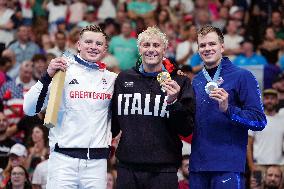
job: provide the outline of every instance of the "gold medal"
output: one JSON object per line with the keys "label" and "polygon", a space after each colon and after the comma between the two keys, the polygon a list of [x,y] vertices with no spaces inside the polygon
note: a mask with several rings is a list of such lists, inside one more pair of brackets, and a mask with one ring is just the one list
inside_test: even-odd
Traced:
{"label": "gold medal", "polygon": [[165,80],[169,79],[170,81],[171,77],[170,74],[167,72],[162,72],[157,75],[157,80],[160,84],[164,82]]}
{"label": "gold medal", "polygon": [[[157,80],[160,84],[160,85],[164,82],[166,81],[164,80],[171,80],[171,77],[169,73],[167,72],[162,72],[157,75]],[[165,92],[165,89],[161,88],[162,91]]]}

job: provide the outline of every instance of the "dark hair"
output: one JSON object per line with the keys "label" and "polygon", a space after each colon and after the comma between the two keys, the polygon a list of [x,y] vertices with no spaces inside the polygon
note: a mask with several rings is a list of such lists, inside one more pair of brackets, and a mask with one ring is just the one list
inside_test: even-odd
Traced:
{"label": "dark hair", "polygon": [[207,35],[208,33],[215,32],[218,36],[220,42],[223,43],[224,43],[224,37],[222,32],[219,28],[211,26],[212,25],[207,25],[203,27],[197,32],[198,35],[203,36]]}
{"label": "dark hair", "polygon": [[23,171],[24,169],[25,175],[26,180],[24,184],[24,189],[32,189],[32,185],[29,179],[29,175],[26,169],[22,165],[18,165],[18,166],[13,167],[10,174],[10,177],[5,188],[6,189],[13,189],[13,186],[11,181],[11,177],[12,171],[15,167],[20,167]]}
{"label": "dark hair", "polygon": [[[47,147],[48,145],[48,130],[45,126],[38,124],[39,125],[35,125],[32,130],[33,132],[33,129],[37,127],[38,128],[43,132],[43,134],[44,146]],[[30,138],[28,144],[29,148],[30,147],[34,146],[34,143],[32,139],[32,134],[31,132]]]}
{"label": "dark hair", "polygon": [[65,38],[66,38],[66,34],[64,32],[60,31],[56,32],[55,35],[56,39],[58,35],[63,35],[64,37]]}
{"label": "dark hair", "polygon": [[7,64],[5,63],[12,62],[12,60],[8,57],[0,57],[0,66],[4,66]]}
{"label": "dark hair", "polygon": [[187,154],[182,156],[182,161],[185,160],[189,160],[190,156],[190,155]]}
{"label": "dark hair", "polygon": [[189,65],[184,65],[181,67],[181,71],[184,72],[188,72],[193,73],[192,67]]}
{"label": "dark hair", "polygon": [[84,32],[88,31],[102,33],[105,37],[106,41],[110,40],[109,39],[109,38],[105,32],[97,25],[89,25],[85,27],[80,31],[80,37],[83,37],[81,36],[85,33]]}
{"label": "dark hair", "polygon": [[45,63],[47,61],[47,57],[43,54],[35,54],[32,58],[32,62],[37,62],[35,61],[43,60]]}

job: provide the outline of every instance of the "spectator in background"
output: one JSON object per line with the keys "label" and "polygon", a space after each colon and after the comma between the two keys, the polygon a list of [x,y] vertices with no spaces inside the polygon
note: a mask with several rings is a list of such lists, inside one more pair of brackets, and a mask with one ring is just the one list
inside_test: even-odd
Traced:
{"label": "spectator in background", "polygon": [[42,54],[35,54],[32,59],[33,65],[33,79],[36,81],[40,79],[43,74],[47,69],[48,65],[46,56]]}
{"label": "spectator in background", "polygon": [[8,46],[11,41],[13,41],[14,38],[12,30],[14,26],[13,22],[12,22],[11,18],[14,13],[14,11],[6,6],[6,4],[8,0],[1,0],[0,3],[0,43],[4,44],[6,48]]}
{"label": "spectator in background", "polygon": [[45,18],[47,14],[48,13],[44,10],[43,6],[43,2],[46,0],[37,0],[33,1],[30,1],[32,7],[33,13],[33,18],[36,19],[40,18],[41,16],[41,18]]}
{"label": "spectator in background", "polygon": [[8,82],[9,81],[13,79],[8,75],[8,73],[11,69],[16,63],[16,57],[14,52],[10,49],[5,49],[2,53],[2,57],[3,57],[7,58],[11,60],[11,65],[9,65],[9,69],[7,68],[6,78]]}
{"label": "spectator in background", "polygon": [[240,44],[243,40],[243,37],[237,33],[238,27],[237,28],[237,23],[233,20],[231,19],[227,21],[226,30],[227,33],[224,36],[224,46],[225,48],[224,55],[228,56],[229,59],[233,61],[237,55],[241,53],[242,52]]}
{"label": "spectator in background", "polygon": [[237,56],[236,57],[233,62],[235,65],[240,66],[258,65],[264,65],[268,64],[266,59],[262,56],[257,54],[254,50],[253,43],[249,40],[244,40],[241,44],[241,48],[242,54],[241,54]]}
{"label": "spectator in background", "polygon": [[69,22],[70,28],[72,28],[78,24],[79,22],[83,20],[84,15],[87,10],[87,4],[82,0],[73,0],[71,5],[69,7],[69,16],[68,20]]}
{"label": "spectator in background", "polygon": [[281,169],[284,170],[284,162],[283,145],[284,127],[283,122],[284,124],[284,116],[277,113],[278,101],[278,94],[276,90],[272,89],[266,89],[263,93],[263,98],[264,110],[266,115],[267,121],[267,126],[261,132],[249,131],[247,155],[248,164],[251,172],[258,170],[262,171],[262,178],[266,170],[269,165],[277,165],[281,166]]}
{"label": "spectator in background", "polygon": [[211,23],[210,16],[208,10],[200,9],[201,10],[196,11],[198,10],[195,10],[195,25],[197,29],[203,28],[202,27],[210,24]]}
{"label": "spectator in background", "polygon": [[[8,119],[9,125],[17,124],[22,117],[24,116],[23,107],[24,94],[35,84],[35,82],[32,77],[33,68],[32,65],[33,65],[31,61],[24,61],[20,68],[20,72],[18,77],[17,78],[7,82],[1,87],[0,92],[0,98],[4,105],[4,112]],[[22,141],[22,137],[19,132],[19,135],[15,137],[18,140]]]}
{"label": "spectator in background", "polygon": [[277,39],[275,35],[275,33],[272,27],[267,27],[265,30],[264,36],[262,38],[263,40],[259,47],[259,50],[262,56],[263,55],[265,57],[269,64],[275,65],[277,62],[279,58],[279,53],[281,45],[281,39]]}
{"label": "spectator in background", "polygon": [[130,19],[135,20],[140,17],[146,19],[144,18],[148,18],[153,17],[155,9],[155,7],[146,0],[138,0],[136,1],[132,1],[128,2],[127,6],[128,16]]}
{"label": "spectator in background", "polygon": [[8,70],[12,67],[12,60],[10,58],[6,57],[0,57],[0,89],[6,81],[10,80],[10,79],[7,74]]}
{"label": "spectator in background", "polygon": [[32,21],[33,15],[32,6],[30,0],[18,0],[19,4],[18,5],[21,10],[22,14],[23,22],[23,24],[28,25],[32,25]]}
{"label": "spectator in background", "polygon": [[67,45],[67,48],[71,50],[70,51],[76,54],[78,53],[78,46],[77,42],[79,38],[80,32],[80,28],[76,27],[74,27],[69,33]]}
{"label": "spectator in background", "polygon": [[124,70],[129,69],[133,67],[138,57],[138,50],[137,46],[136,39],[131,37],[131,33],[132,29],[130,21],[125,21],[127,22],[122,23],[121,30],[121,34],[117,36],[112,37],[110,42],[109,45],[109,51],[118,61],[120,70]]}
{"label": "spectator in background", "polygon": [[0,169],[4,169],[7,165],[9,157],[9,155],[8,157],[11,147],[16,143],[8,137],[7,138],[6,131],[9,125],[7,119],[5,115],[1,110],[0,112]]}
{"label": "spectator in background", "polygon": [[19,72],[19,70],[24,61],[29,60],[31,60],[34,55],[35,54],[40,53],[40,49],[38,45],[31,41],[29,37],[30,33],[29,32],[29,27],[24,25],[23,25],[18,28],[17,36],[17,40],[9,46],[9,50],[10,49],[15,53],[16,59],[16,63],[8,73],[9,76],[13,78],[15,78],[18,76]]}
{"label": "spectator in background", "polygon": [[106,18],[102,24],[101,24],[104,31],[109,37],[110,39],[114,36],[119,34],[120,32],[120,26],[116,21],[115,19],[111,18],[107,18],[107,20]]}
{"label": "spectator in background", "polygon": [[10,178],[5,189],[32,189],[32,187],[31,183],[29,179],[29,176],[24,166],[19,165],[12,168]]}
{"label": "spectator in background", "polygon": [[183,155],[181,164],[180,169],[180,170],[182,174],[183,178],[179,183],[178,189],[189,189],[189,160],[190,156],[188,155]]}
{"label": "spectator in background", "polygon": [[68,33],[67,28],[67,25],[66,20],[61,18],[62,19],[58,19],[56,22],[56,33],[55,34],[59,32],[65,33],[67,37]]}
{"label": "spectator in background", "polygon": [[229,11],[227,7],[223,6],[222,5],[219,9],[219,16],[216,20],[212,21],[212,25],[215,27],[220,28],[220,29],[222,32],[225,28],[227,21],[228,23],[229,17]]}
{"label": "spectator in background", "polygon": [[181,32],[180,32],[182,40],[185,40],[182,42],[177,44],[176,53],[176,60],[179,65],[185,65],[191,58],[193,54],[197,52],[198,48],[196,38],[197,40],[197,34],[196,27],[193,25],[190,24],[188,25],[181,26]]}
{"label": "spectator in background", "polygon": [[127,5],[127,3],[126,2],[122,2],[120,3],[119,3],[117,7],[119,8],[117,8],[117,12],[116,20],[121,26],[122,24],[123,23],[128,19],[127,14],[127,9],[126,11]]}
{"label": "spectator in background", "polygon": [[275,33],[276,37],[276,38],[284,40],[284,26],[282,20],[281,12],[276,10],[272,12],[271,17],[271,26],[273,29]]}
{"label": "spectator in background", "polygon": [[32,183],[33,189],[45,189],[46,187],[47,182],[48,166],[48,157],[45,158],[47,159],[37,165],[34,171],[32,179]]}
{"label": "spectator in background", "polygon": [[272,83],[276,75],[280,74],[281,70],[278,65],[276,65],[279,59],[280,50],[281,46],[281,39],[277,39],[275,35],[275,33],[272,27],[268,27],[265,29],[265,33],[263,37],[263,40],[259,46],[259,52],[264,56],[268,63],[269,64],[265,65],[264,72],[264,89],[271,88],[272,88]]}
{"label": "spectator in background", "polygon": [[97,18],[102,21],[103,20],[108,19],[106,18],[111,18],[115,19],[116,17],[116,9],[115,5],[117,1],[118,0],[102,0],[100,6],[98,8],[97,14]]}
{"label": "spectator in background", "polygon": [[72,53],[73,54],[77,54],[75,53],[77,52],[72,49],[67,48],[67,38],[65,33],[60,31],[55,34],[55,45],[52,49],[48,49],[47,52],[47,53],[51,53],[55,55],[57,57],[58,57],[62,56],[63,52],[68,51]]}
{"label": "spectator in background", "polygon": [[78,22],[77,27],[82,28],[87,27],[85,26],[96,24],[97,22],[95,14],[95,8],[92,6],[88,6],[85,12],[84,11],[84,15],[83,20]]}
{"label": "spectator in background", "polygon": [[47,1],[49,0],[44,0],[43,5],[44,10],[45,10],[50,14],[48,14],[49,32],[52,34],[56,32],[56,28],[57,26],[56,21],[60,19],[66,19],[67,12],[67,8],[66,1],[64,0],[55,0]]}
{"label": "spectator in background", "polygon": [[41,49],[44,47],[42,43],[42,36],[46,34],[49,36],[48,31],[48,23],[46,19],[42,18],[37,18],[33,23],[32,28],[32,32],[34,36],[34,40],[33,38],[32,40],[39,45],[41,52],[42,53],[46,53]]}
{"label": "spectator in background", "polygon": [[32,134],[32,132],[33,128],[37,125],[43,125],[44,113],[40,113],[34,116],[30,116],[24,115],[24,116],[18,123],[11,126],[7,129],[6,134],[8,137],[12,137],[15,133],[20,132],[22,135],[23,133],[23,142],[24,144],[28,144],[30,142],[29,139],[31,138],[29,138]]}
{"label": "spectator in background", "polygon": [[3,180],[0,180],[0,188],[4,188],[7,184],[10,178],[11,170],[15,167],[21,165],[21,166],[25,166],[26,159],[27,155],[27,150],[25,146],[21,144],[17,143],[18,144],[13,145],[9,153],[9,159],[8,163],[6,167],[2,173],[0,177]]}
{"label": "spectator in background", "polygon": [[186,76],[192,81],[195,75],[195,74],[191,66],[189,65],[183,65],[181,68],[181,70],[185,76]]}
{"label": "spectator in background", "polygon": [[30,174],[32,174],[37,164],[45,160],[46,156],[48,153],[48,129],[42,125],[35,125],[37,126],[33,127],[31,138],[31,143],[28,149],[28,156],[26,162],[26,166]]}
{"label": "spectator in background", "polygon": [[48,50],[53,48],[54,46],[50,36],[48,33],[44,33],[46,34],[42,34],[41,37],[40,42],[39,42],[41,54],[46,54]]}
{"label": "spectator in background", "polygon": [[271,165],[273,166],[269,166],[266,171],[264,180],[263,185],[263,189],[281,189],[282,183],[283,173],[280,168],[280,167],[276,165]]}
{"label": "spectator in background", "polygon": [[278,110],[282,108],[284,108],[284,73],[277,75],[274,81],[273,82],[272,86],[273,88],[274,89],[278,91],[278,98],[279,102],[278,106]]}

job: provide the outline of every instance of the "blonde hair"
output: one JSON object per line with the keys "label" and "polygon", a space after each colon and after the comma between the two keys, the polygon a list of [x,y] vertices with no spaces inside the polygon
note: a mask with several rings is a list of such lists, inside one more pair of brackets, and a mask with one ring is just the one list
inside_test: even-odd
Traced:
{"label": "blonde hair", "polygon": [[162,41],[164,44],[165,48],[169,47],[168,46],[168,40],[166,34],[162,32],[159,28],[154,26],[155,27],[149,27],[138,35],[137,44],[138,48],[140,44],[143,40],[146,40],[154,36],[158,36]]}

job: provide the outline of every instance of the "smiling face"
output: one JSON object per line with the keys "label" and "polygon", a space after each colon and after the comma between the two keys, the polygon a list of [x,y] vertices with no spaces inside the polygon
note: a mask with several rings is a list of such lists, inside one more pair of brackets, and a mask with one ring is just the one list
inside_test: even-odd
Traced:
{"label": "smiling face", "polygon": [[32,139],[35,144],[37,142],[43,140],[43,131],[38,127],[34,127],[32,133]]}
{"label": "smiling face", "polygon": [[107,50],[107,46],[106,37],[102,34],[104,33],[89,31],[85,31],[82,35],[78,42],[78,49],[80,52],[80,56],[84,59],[91,62],[96,62],[101,60],[104,56]]}
{"label": "smiling face", "polygon": [[139,46],[139,53],[141,54],[142,58],[143,65],[148,66],[156,66],[163,63],[162,62],[162,61],[165,54],[165,48],[164,44],[161,39],[157,36],[150,36],[147,38],[145,37],[141,42]]}
{"label": "smiling face", "polygon": [[224,53],[224,44],[220,42],[219,38],[216,32],[209,32],[208,34],[204,35],[198,35],[198,50],[201,57],[205,64],[208,68],[214,67],[220,63],[222,56],[223,51]]}
{"label": "smiling face", "polygon": [[24,169],[18,166],[17,166],[13,168],[11,172],[11,181],[14,187],[17,187],[24,186],[24,184],[26,180],[25,170],[22,170]]}

